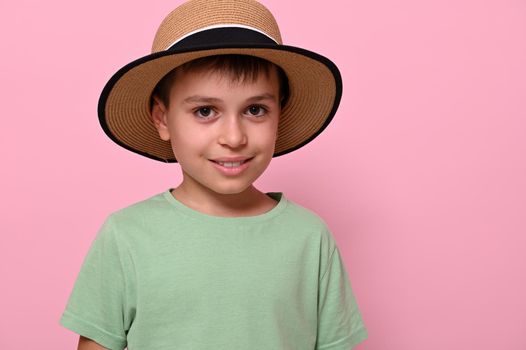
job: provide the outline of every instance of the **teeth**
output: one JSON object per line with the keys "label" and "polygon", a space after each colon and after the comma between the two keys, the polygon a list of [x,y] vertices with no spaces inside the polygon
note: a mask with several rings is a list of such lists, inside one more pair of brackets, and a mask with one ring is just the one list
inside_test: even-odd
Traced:
{"label": "teeth", "polygon": [[217,162],[221,165],[225,167],[232,168],[232,167],[236,167],[240,166],[243,162],[243,161],[239,162]]}

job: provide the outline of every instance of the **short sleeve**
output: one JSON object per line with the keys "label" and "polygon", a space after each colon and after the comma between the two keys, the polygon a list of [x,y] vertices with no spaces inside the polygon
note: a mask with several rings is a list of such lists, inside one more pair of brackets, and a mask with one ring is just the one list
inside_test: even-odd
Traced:
{"label": "short sleeve", "polygon": [[130,257],[123,242],[118,239],[110,216],[99,231],[90,248],[84,260],[65,309],[60,320],[60,324],[78,334],[91,339],[103,346],[112,350],[122,350],[127,346],[126,335],[134,318],[135,308],[133,290],[133,283],[130,262]]}
{"label": "short sleeve", "polygon": [[360,312],[353,294],[348,276],[340,256],[339,249],[335,246],[331,254],[326,271],[321,277],[319,288],[318,321],[318,334],[316,346],[317,350],[327,349],[334,350],[350,350],[358,343],[367,338],[367,332],[364,326]]}

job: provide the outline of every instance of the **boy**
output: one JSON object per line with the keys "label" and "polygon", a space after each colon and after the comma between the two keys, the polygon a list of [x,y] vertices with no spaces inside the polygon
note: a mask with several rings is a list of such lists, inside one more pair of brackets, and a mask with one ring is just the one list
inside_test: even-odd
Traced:
{"label": "boy", "polygon": [[288,200],[280,192],[262,193],[252,184],[266,169],[272,158],[292,151],[311,141],[326,127],[336,111],[341,95],[341,80],[336,66],[326,58],[306,50],[282,45],[278,27],[269,11],[253,0],[192,0],[178,7],[162,23],[154,39],[153,53],[126,65],[112,77],[101,94],[99,116],[104,131],[119,145],[149,158],[180,163],[184,179],[179,186],[113,213],[105,222],[88,252],[61,320],[62,325],[80,334],[79,349],[232,349],[350,349],[367,336],[337,246],[323,221],[312,212]]}

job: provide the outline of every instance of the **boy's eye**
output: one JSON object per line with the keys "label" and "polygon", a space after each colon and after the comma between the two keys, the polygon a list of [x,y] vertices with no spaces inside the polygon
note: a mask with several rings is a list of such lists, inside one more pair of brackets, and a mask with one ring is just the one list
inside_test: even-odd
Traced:
{"label": "boy's eye", "polygon": [[212,108],[210,107],[200,107],[194,111],[194,114],[202,118],[208,118],[212,116],[213,116],[214,112]]}
{"label": "boy's eye", "polygon": [[266,110],[266,109],[259,105],[252,105],[247,109],[247,113],[253,116],[261,116],[265,114]]}

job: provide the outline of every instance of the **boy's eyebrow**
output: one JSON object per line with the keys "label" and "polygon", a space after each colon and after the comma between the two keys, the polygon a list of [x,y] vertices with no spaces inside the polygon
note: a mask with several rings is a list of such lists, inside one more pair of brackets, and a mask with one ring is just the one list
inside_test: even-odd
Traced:
{"label": "boy's eyebrow", "polygon": [[248,99],[248,101],[253,101],[255,102],[263,100],[277,100],[277,99],[273,94],[269,93],[265,93],[261,95],[254,96]]}
{"label": "boy's eyebrow", "polygon": [[[183,100],[184,103],[217,103],[221,102],[221,99],[213,97],[210,97],[198,95],[193,95]],[[277,100],[275,96],[276,95],[274,95],[270,93],[262,93],[264,94],[254,96],[247,99],[247,101],[256,102],[264,100]]]}
{"label": "boy's eyebrow", "polygon": [[188,103],[217,103],[221,101],[219,98],[209,97],[197,95],[193,95],[195,96],[191,96],[183,100],[183,102]]}

